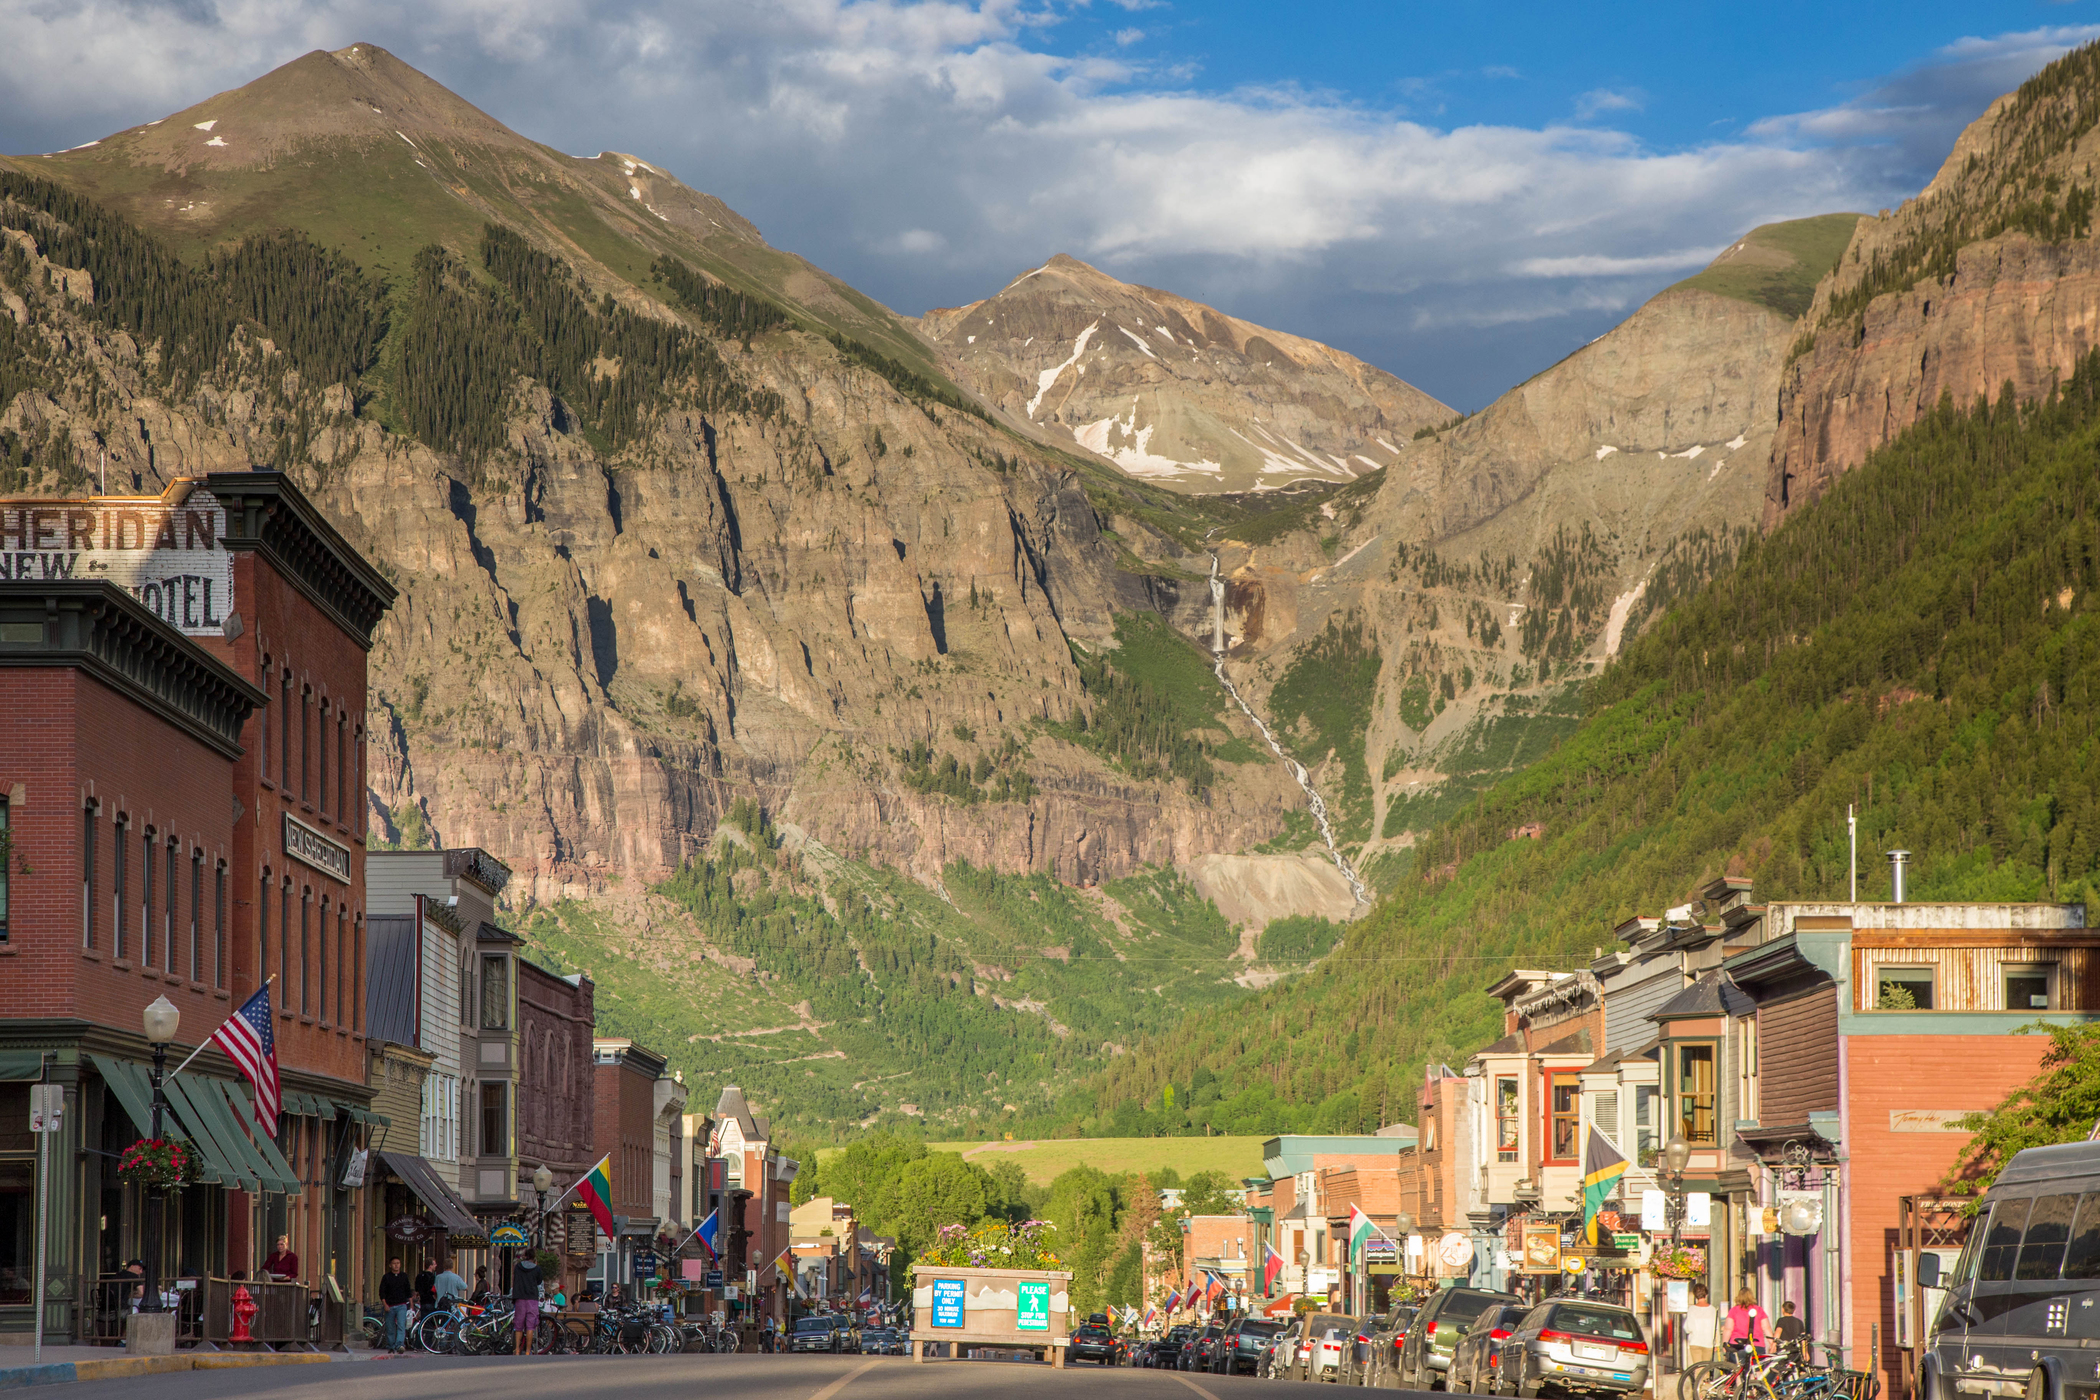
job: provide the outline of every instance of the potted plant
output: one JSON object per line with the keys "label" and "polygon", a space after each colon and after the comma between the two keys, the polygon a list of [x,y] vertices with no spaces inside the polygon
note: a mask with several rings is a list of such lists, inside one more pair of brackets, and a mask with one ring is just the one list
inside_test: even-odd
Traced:
{"label": "potted plant", "polygon": [[1048,1350],[1055,1365],[1062,1366],[1070,1327],[1069,1290],[1072,1273],[1064,1267],[1053,1225],[1032,1219],[1013,1226],[990,1220],[973,1232],[958,1224],[944,1225],[911,1265],[915,1323],[911,1336],[915,1358],[923,1360],[925,1343],[948,1343],[959,1352],[975,1346]]}
{"label": "potted plant", "polygon": [[121,1180],[143,1186],[177,1190],[198,1177],[198,1158],[188,1144],[176,1139],[141,1139],[125,1150],[120,1157],[117,1171]]}

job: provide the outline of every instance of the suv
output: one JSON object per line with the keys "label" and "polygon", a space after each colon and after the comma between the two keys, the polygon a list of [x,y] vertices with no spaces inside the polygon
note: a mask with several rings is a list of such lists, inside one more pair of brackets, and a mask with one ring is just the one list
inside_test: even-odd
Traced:
{"label": "suv", "polygon": [[1398,1354],[1406,1341],[1411,1325],[1419,1310],[1418,1304],[1406,1302],[1394,1302],[1384,1320],[1373,1323],[1369,1329],[1370,1342],[1368,1364],[1366,1368],[1366,1385],[1385,1386],[1388,1377],[1397,1375]]}
{"label": "suv", "polygon": [[1068,1361],[1092,1361],[1105,1367],[1117,1364],[1120,1356],[1120,1345],[1105,1325],[1090,1322],[1075,1330],[1066,1349]]}
{"label": "suv", "polygon": [[1223,1324],[1213,1323],[1188,1340],[1177,1360],[1177,1369],[1184,1371],[1204,1371],[1209,1369],[1209,1362],[1216,1343],[1223,1333]]}
{"label": "suv", "polygon": [[1242,1316],[1230,1323],[1213,1349],[1209,1369],[1216,1374],[1233,1375],[1237,1374],[1260,1375],[1264,1350],[1271,1339],[1282,1330],[1282,1324],[1270,1319]]}
{"label": "suv", "polygon": [[1415,1318],[1398,1356],[1398,1381],[1401,1389],[1428,1390],[1443,1378],[1460,1338],[1480,1312],[1493,1305],[1520,1302],[1515,1294],[1454,1286],[1430,1298]]}
{"label": "suv", "polygon": [[1521,1303],[1505,1303],[1485,1308],[1478,1314],[1456,1346],[1446,1376],[1446,1389],[1454,1393],[1495,1394],[1499,1385],[1502,1344],[1520,1327],[1529,1309]]}
{"label": "suv", "polygon": [[792,1352],[837,1352],[847,1349],[846,1344],[851,1341],[842,1317],[828,1314],[806,1316],[797,1320],[789,1337],[787,1351]]}

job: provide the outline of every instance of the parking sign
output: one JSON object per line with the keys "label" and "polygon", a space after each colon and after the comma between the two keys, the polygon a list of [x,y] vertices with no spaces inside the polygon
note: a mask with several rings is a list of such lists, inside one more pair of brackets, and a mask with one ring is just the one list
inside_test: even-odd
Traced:
{"label": "parking sign", "polygon": [[964,1324],[964,1282],[959,1279],[936,1279],[933,1283],[933,1312],[932,1325],[936,1327],[961,1329]]}

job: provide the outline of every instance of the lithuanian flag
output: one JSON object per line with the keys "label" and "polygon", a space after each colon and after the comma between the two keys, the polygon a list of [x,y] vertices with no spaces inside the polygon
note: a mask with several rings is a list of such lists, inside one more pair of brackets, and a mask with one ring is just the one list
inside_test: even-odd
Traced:
{"label": "lithuanian flag", "polygon": [[1604,1203],[1628,1168],[1628,1161],[1612,1147],[1597,1128],[1592,1125],[1585,1143],[1582,1202],[1587,1242],[1593,1247],[1598,1244],[1597,1216]]}
{"label": "lithuanian flag", "polygon": [[610,1205],[611,1190],[609,1172],[610,1157],[608,1153],[572,1188],[590,1210],[600,1229],[610,1236],[614,1230],[614,1220]]}

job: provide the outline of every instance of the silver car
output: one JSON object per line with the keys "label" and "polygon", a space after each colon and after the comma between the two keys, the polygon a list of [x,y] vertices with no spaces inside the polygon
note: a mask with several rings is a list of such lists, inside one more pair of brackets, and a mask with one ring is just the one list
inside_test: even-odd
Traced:
{"label": "silver car", "polygon": [[1651,1355],[1648,1339],[1632,1311],[1613,1305],[1578,1299],[1553,1299],[1538,1306],[1525,1316],[1502,1345],[1495,1394],[1537,1398],[1542,1392],[1606,1394],[1638,1393],[1645,1387]]}

